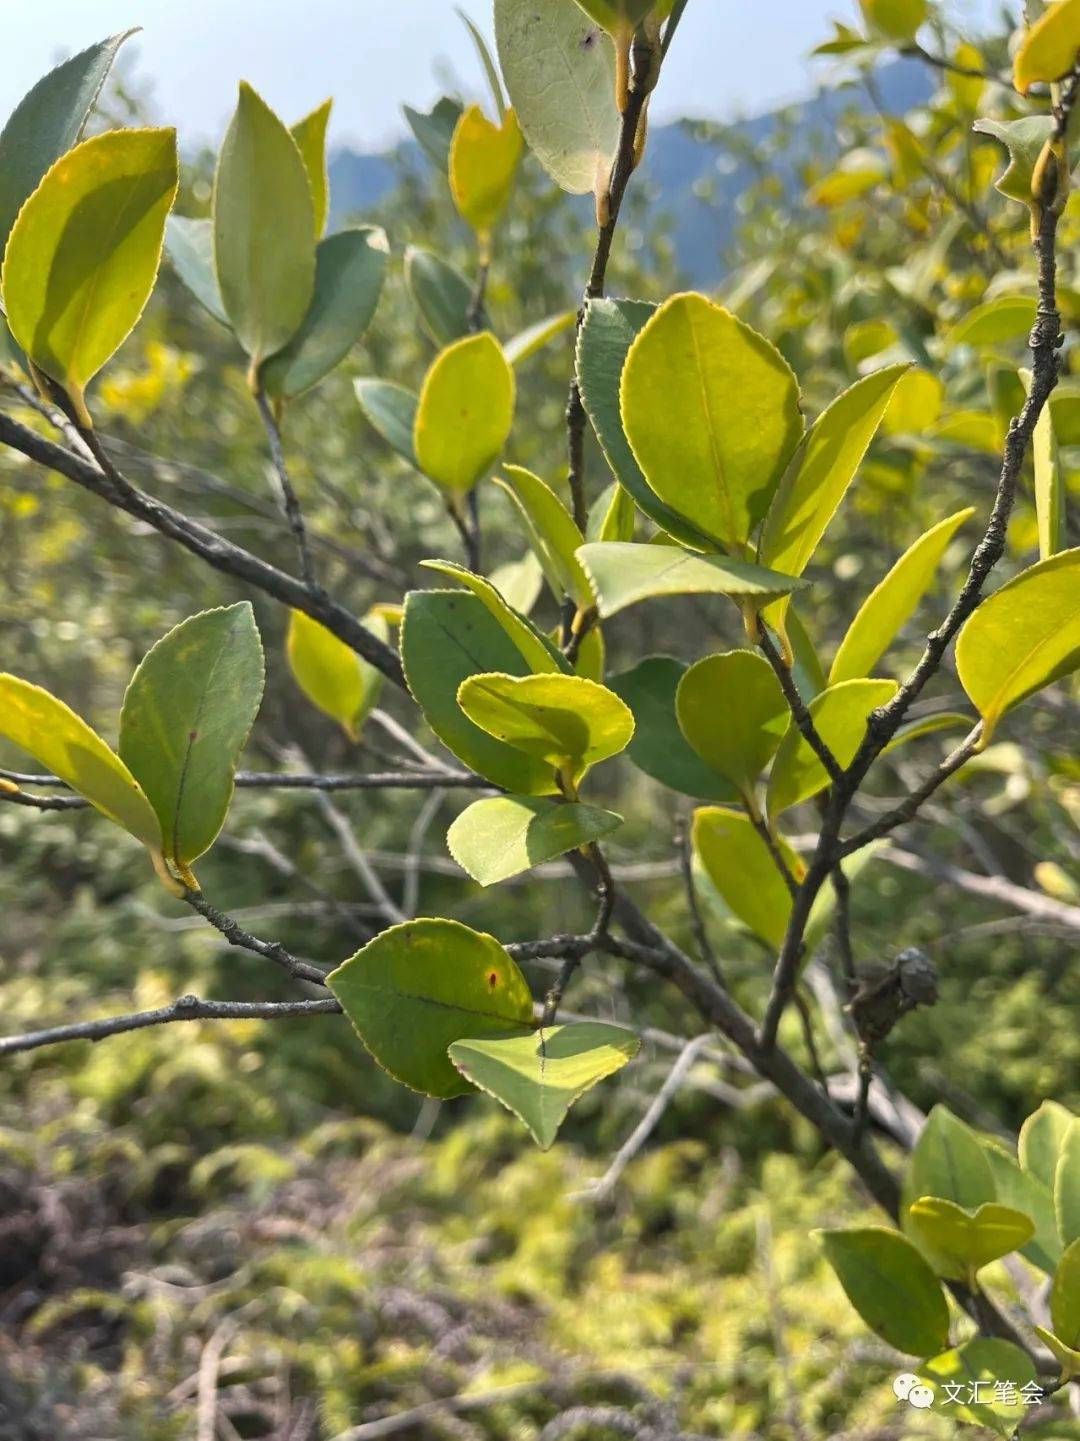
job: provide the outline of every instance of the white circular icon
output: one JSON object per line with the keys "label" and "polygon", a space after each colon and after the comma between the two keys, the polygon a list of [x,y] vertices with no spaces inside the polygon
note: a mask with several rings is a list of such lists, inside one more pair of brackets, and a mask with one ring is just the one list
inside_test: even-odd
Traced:
{"label": "white circular icon", "polygon": [[919,1379],[914,1373],[902,1373],[894,1379],[893,1390],[898,1400],[908,1400],[912,1390],[920,1385]]}
{"label": "white circular icon", "polygon": [[911,1389],[907,1397],[908,1403],[920,1409],[927,1409],[933,1405],[934,1397],[934,1392],[929,1386],[920,1382]]}

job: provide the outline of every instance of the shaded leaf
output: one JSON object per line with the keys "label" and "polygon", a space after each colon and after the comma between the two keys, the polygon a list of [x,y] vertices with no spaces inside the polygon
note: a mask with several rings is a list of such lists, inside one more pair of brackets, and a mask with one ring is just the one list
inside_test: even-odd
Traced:
{"label": "shaded leaf", "polygon": [[584,805],[519,796],[497,796],[476,801],[457,817],[447,832],[447,844],[453,858],[479,885],[488,886],[516,875],[595,840],[619,828],[623,818],[612,812]]}
{"label": "shaded leaf", "polygon": [[735,788],[715,773],[688,744],[677,722],[675,706],[677,689],[688,668],[686,663],[669,656],[653,656],[642,660],[632,668],[608,681],[610,688],[624,700],[634,714],[635,732],[627,751],[629,759],[642,771],[670,789],[703,800],[734,801],[737,794]]}
{"label": "shaded leaf", "polygon": [[212,317],[228,328],[229,323],[223,304],[214,268],[213,251],[213,227],[210,219],[194,219],[170,214],[166,222],[165,247],[170,263],[181,281]]}
{"label": "shaded leaf", "polygon": [[885,1228],[871,1227],[818,1232],[828,1258],[849,1300],[866,1324],[885,1342],[901,1352],[921,1357],[938,1352],[949,1343],[949,1314],[943,1288],[917,1249],[899,1233]]}
{"label": "shaded leaf", "polygon": [[417,141],[440,174],[446,175],[448,170],[450,147],[454,132],[463,110],[461,103],[454,98],[443,96],[429,112],[420,112],[406,105],[402,106],[404,116]]}
{"label": "shaded leaf", "polygon": [[1061,1241],[1066,1248],[1080,1240],[1080,1119],[1073,1119],[1062,1137],[1054,1179],[1054,1207]]}
{"label": "shaded leaf", "polygon": [[938,1269],[933,1251],[913,1229],[908,1212],[909,1206],[924,1196],[936,1196],[948,1199],[969,1210],[996,1198],[993,1172],[978,1136],[943,1105],[939,1104],[932,1109],[911,1153],[902,1181],[900,1218],[902,1229],[918,1246],[932,1266]]}
{"label": "shaded leaf", "polygon": [[1020,1250],[1023,1257],[1051,1276],[1061,1257],[1062,1250],[1055,1217],[1052,1191],[1020,1167],[1015,1157],[995,1141],[980,1138],[992,1175],[997,1200],[1030,1216],[1035,1223],[1036,1235]]}
{"label": "shaded leaf", "polygon": [[411,245],[405,252],[404,271],[406,285],[426,331],[437,345],[445,346],[469,334],[469,312],[472,302],[473,286],[459,271],[434,253]]}
{"label": "shaded leaf", "polygon": [[478,597],[512,642],[531,672],[538,674],[563,670],[565,665],[557,649],[546,640],[527,618],[513,611],[490,581],[476,575],[454,562],[439,560],[427,560],[420,563],[423,567],[440,573],[457,581]]}
{"label": "shaded leaf", "polygon": [[1056,1270],[1050,1296],[1050,1314],[1056,1336],[1071,1348],[1080,1349],[1080,1240],[1074,1240],[1066,1249]]}
{"label": "shaded leaf", "polygon": [[600,617],[606,618],[635,603],[660,596],[694,594],[722,594],[738,602],[762,603],[801,587],[805,582],[757,565],[724,557],[694,554],[674,546],[608,542],[586,544],[577,551],[598,601]]}
{"label": "shaded leaf", "polygon": [[391,382],[370,378],[359,378],[353,383],[356,395],[363,412],[372,426],[394,451],[416,468],[420,469],[413,442],[413,437],[419,401],[415,393]]}

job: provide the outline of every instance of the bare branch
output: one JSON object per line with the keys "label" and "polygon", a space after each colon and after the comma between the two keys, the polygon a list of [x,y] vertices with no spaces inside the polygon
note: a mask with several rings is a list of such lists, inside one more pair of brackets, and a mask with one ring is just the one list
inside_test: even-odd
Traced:
{"label": "bare branch", "polygon": [[295,542],[302,580],[309,590],[316,589],[316,578],[303,513],[288,470],[281,431],[275,412],[260,388],[256,394],[255,399],[266,430],[271,458],[280,489],[282,508]]}
{"label": "bare branch", "polygon": [[246,950],[272,961],[297,979],[308,981],[321,986],[325,984],[325,972],[295,956],[278,943],[264,941],[247,932],[231,917],[218,910],[201,893],[189,889],[185,892],[184,900],[227,939],[230,945]]}

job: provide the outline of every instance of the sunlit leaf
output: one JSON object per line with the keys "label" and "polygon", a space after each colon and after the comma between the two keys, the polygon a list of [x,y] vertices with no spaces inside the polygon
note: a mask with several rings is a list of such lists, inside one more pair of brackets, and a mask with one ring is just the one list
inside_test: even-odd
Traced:
{"label": "sunlit leaf", "polygon": [[[1040,558],[1046,559],[1064,549],[1067,533],[1067,481],[1060,453],[1060,444],[1056,429],[1057,413],[1050,404],[1044,404],[1040,411],[1032,438],[1032,453],[1034,476],[1034,487]],[[1031,373],[1023,369],[1019,375],[1026,389],[1030,389]]]}
{"label": "sunlit leaf", "polygon": [[571,596],[580,607],[591,607],[593,599],[590,583],[576,552],[582,544],[583,538],[568,510],[560,499],[541,479],[522,467],[509,465],[503,467],[504,479],[496,478],[496,482],[512,499],[524,522],[527,533],[556,599],[561,601],[563,594]]}
{"label": "sunlit leaf", "polygon": [[[322,625],[301,611],[292,610],[285,650],[290,668],[298,685],[311,702],[340,725],[350,740],[357,741],[364,720],[377,702],[384,676]],[[389,640],[389,625],[380,617],[373,615],[364,620],[365,627],[381,641]]]}
{"label": "sunlit leaf", "polygon": [[975,307],[964,316],[944,337],[944,344],[951,349],[961,345],[991,348],[1011,340],[1027,336],[1035,320],[1036,302],[1035,297],[1024,295],[1004,295]]}
{"label": "sunlit leaf", "polygon": [[902,1181],[900,1219],[904,1232],[916,1244],[936,1270],[940,1270],[939,1259],[912,1225],[908,1212],[911,1205],[924,1196],[943,1197],[962,1207],[973,1209],[996,1198],[995,1183],[991,1165],[976,1134],[943,1105],[939,1104],[932,1109],[911,1153]]}
{"label": "sunlit leaf", "polygon": [[1020,1166],[1053,1193],[1057,1166],[1065,1137],[1075,1119],[1067,1108],[1053,1100],[1046,1100],[1026,1118],[1020,1130],[1018,1141],[1018,1155]]}
{"label": "sunlit leaf", "polygon": [[746,649],[708,656],[691,667],[680,681],[676,699],[676,711],[680,730],[693,749],[712,769],[732,783],[752,808],[756,783],[774,756],[791,718],[782,690],[772,669],[764,658]]}
{"label": "sunlit leaf", "polygon": [[[694,849],[709,879],[731,912],[755,935],[773,949],[778,949],[783,940],[791,910],[791,895],[772,854],[747,814],[727,807],[706,807],[696,811],[693,818],[692,839]],[[776,850],[797,882],[806,873],[803,863],[789,845],[781,839],[776,842]]]}
{"label": "sunlit leaf", "polygon": [[1013,58],[1013,79],[1015,88],[1026,95],[1034,83],[1053,82],[1065,77],[1076,66],[1080,47],[1080,0],[1059,0],[1048,7],[1026,32]]}
{"label": "sunlit leaf", "polygon": [[509,878],[609,834],[622,824],[622,818],[612,812],[585,805],[519,796],[499,796],[477,800],[458,816],[447,831],[447,844],[453,858],[479,884],[485,887]]}
{"label": "sunlit leaf", "polygon": [[889,435],[910,435],[921,436],[936,423],[940,415],[943,395],[943,385],[939,378],[924,370],[912,369],[904,374],[898,382],[882,419],[882,432]]}
{"label": "sunlit leaf", "polygon": [[[872,711],[886,704],[897,693],[898,685],[891,680],[871,679],[854,679],[831,685],[811,702],[808,708],[819,735],[841,767],[848,766],[865,736],[868,717]],[[820,759],[792,720],[779,747],[769,779],[767,805],[769,816],[775,816],[817,794],[829,784],[829,777]]]}
{"label": "sunlit leaf", "polygon": [[420,919],[386,929],[329,975],[326,982],[374,1059],[398,1081],[424,1094],[446,1098],[467,1093],[473,1087],[452,1065],[446,1054],[448,1045],[465,1037],[477,1038],[532,1026],[532,999],[524,978],[513,960],[494,938],[447,919]]}
{"label": "sunlit leaf", "polygon": [[531,671],[538,674],[561,671],[565,667],[556,648],[548,644],[541,634],[526,617],[518,614],[510,607],[490,581],[476,575],[454,562],[439,560],[427,560],[420,563],[423,567],[440,573],[457,581],[478,597],[512,642]]}
{"label": "sunlit leaf", "polygon": [[1068,1247],[1080,1240],[1080,1119],[1073,1119],[1062,1137],[1054,1179],[1054,1204],[1059,1233],[1064,1246]]}
{"label": "sunlit leaf", "polygon": [[995,182],[998,191],[1008,197],[1030,206],[1032,202],[1032,183],[1035,167],[1053,130],[1053,118],[1048,115],[1035,115],[1007,121],[979,118],[973,125],[975,131],[989,135],[1004,145],[1009,153],[1009,164]]}
{"label": "sunlit leaf", "polygon": [[1080,1240],[1074,1240],[1068,1246],[1056,1270],[1050,1297],[1050,1312],[1055,1334],[1071,1348],[1080,1349]]}
{"label": "sunlit leaf", "polygon": [[[1011,1437],[1029,1411],[1021,1392],[1035,1380],[1035,1367],[1027,1353],[1011,1342],[978,1337],[921,1364],[918,1373],[936,1389],[934,1410],[951,1423],[964,1422],[994,1430],[1004,1437]],[[956,1396],[964,1398],[961,1402],[949,1399]]]}
{"label": "sunlit leaf", "polygon": [[533,550],[529,550],[519,560],[507,562],[493,570],[489,577],[491,583],[511,608],[527,616],[539,598],[544,584],[543,572]]}
{"label": "sunlit leaf", "polygon": [[573,329],[576,322],[576,311],[568,310],[547,317],[526,328],[507,342],[503,348],[510,365],[519,365],[536,354],[561,335]]}
{"label": "sunlit leaf", "polygon": [[826,1254],[850,1302],[867,1325],[889,1345],[904,1353],[921,1357],[938,1352],[949,1343],[949,1315],[945,1296],[939,1281],[918,1251],[898,1232],[883,1228],[871,1227],[818,1232]]}
{"label": "sunlit leaf", "polygon": [[316,239],[324,234],[329,211],[329,184],[326,151],[326,135],[333,103],[332,99],[328,99],[290,128],[301,155],[311,189]]}
{"label": "sunlit leaf", "polygon": [[943,1273],[959,1280],[970,1281],[982,1267],[1019,1249],[1030,1241],[1036,1232],[1034,1222],[1022,1212],[995,1202],[985,1203],[970,1211],[944,1198],[922,1197],[909,1207],[909,1216],[913,1227],[936,1257],[947,1258],[948,1270]]}
{"label": "sunlit leaf", "polygon": [[477,234],[483,248],[509,202],[523,147],[521,131],[514,110],[507,111],[500,125],[493,125],[475,104],[464,111],[454,131],[449,156],[449,175],[452,194],[459,213]]}
{"label": "sunlit leaf", "polygon": [[601,495],[589,510],[586,529],[586,539],[590,542],[631,542],[634,538],[636,518],[635,506],[631,496],[619,482],[614,481]]}
{"label": "sunlit leaf", "polygon": [[496,463],[508,438],[514,415],[515,385],[513,373],[498,342],[487,332],[457,341],[440,353],[427,373],[420,393],[412,441],[420,469],[435,483],[454,493],[467,493]]}
{"label": "sunlit leaf", "polygon": [[891,39],[905,41],[911,40],[928,16],[928,0],[858,0],[864,18],[871,31],[877,31]]}
{"label": "sunlit leaf", "polygon": [[1053,1273],[1063,1253],[1055,1217],[1052,1191],[1039,1180],[1021,1168],[1015,1156],[996,1140],[979,1137],[992,1173],[996,1200],[1031,1217],[1036,1227],[1036,1234],[1021,1250],[1022,1255],[1049,1275]]}
{"label": "sunlit leaf", "polygon": [[598,600],[600,614],[604,619],[635,603],[660,596],[696,594],[722,594],[738,602],[761,604],[803,586],[802,581],[757,565],[720,556],[699,555],[668,545],[606,542],[585,544],[577,552]]}

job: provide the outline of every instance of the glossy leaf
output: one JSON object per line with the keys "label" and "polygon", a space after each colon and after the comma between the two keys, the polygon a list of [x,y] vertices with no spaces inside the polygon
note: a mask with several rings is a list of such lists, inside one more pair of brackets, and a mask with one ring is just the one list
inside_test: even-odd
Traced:
{"label": "glossy leaf", "polygon": [[[1034,477],[1034,488],[1040,559],[1046,559],[1064,549],[1067,535],[1067,478],[1064,472],[1056,428],[1056,414],[1051,404],[1045,404],[1040,411],[1032,438],[1032,454]],[[1020,375],[1026,389],[1030,389],[1031,375],[1030,371],[1021,371]]]}
{"label": "glossy leaf", "polygon": [[[364,720],[377,702],[383,683],[383,675],[321,624],[302,612],[293,610],[290,615],[286,646],[287,659],[296,682],[312,704],[338,723],[350,740],[357,741]],[[372,615],[365,622],[365,627],[381,641],[389,640],[389,627],[383,618]]]}
{"label": "glossy leaf", "polygon": [[494,938],[447,919],[420,919],[386,929],[329,975],[326,982],[374,1059],[397,1080],[419,1092],[443,1099],[467,1093],[473,1087],[453,1066],[445,1053],[452,1043],[465,1037],[478,1038],[531,1027],[533,1007],[528,985],[515,963]]}
{"label": "glossy leaf", "polygon": [[473,229],[484,246],[503,214],[510,199],[523,147],[521,131],[514,110],[508,111],[499,126],[490,122],[479,107],[474,105],[464,111],[454,131],[449,156],[449,174],[451,190],[459,214]]}
{"label": "glossy leaf", "polygon": [[695,752],[716,772],[734,785],[752,810],[756,810],[754,794],[756,783],[774,756],[787,727],[790,712],[773,670],[764,658],[749,650],[736,650],[707,657],[690,668],[680,682],[676,699],[676,713],[681,732]]}
{"label": "glossy leaf", "polygon": [[566,310],[547,317],[528,327],[506,342],[504,349],[507,360],[513,367],[522,364],[561,335],[573,329],[576,322],[576,310]]}
{"label": "glossy leaf", "polygon": [[56,775],[100,812],[121,827],[158,855],[162,847],[161,827],[152,806],[136,780],[122,760],[86,722],[61,701],[43,689],[17,677],[5,674],[0,675],[0,734],[33,757],[50,772]]}
{"label": "glossy leaf", "polygon": [[389,257],[386,233],[378,226],[343,230],[321,241],[317,247],[314,292],[305,318],[295,336],[263,365],[260,378],[267,393],[281,399],[293,399],[323,379],[345,358],[369,326],[379,302]]}
{"label": "glossy leaf", "polygon": [[1080,1240],[1080,1119],[1073,1119],[1062,1137],[1054,1179],[1054,1206],[1061,1242],[1067,1247]]}
{"label": "glossy leaf", "polygon": [[944,1198],[922,1197],[908,1208],[912,1226],[936,1256],[948,1259],[949,1269],[945,1274],[962,1281],[970,1281],[982,1267],[1019,1249],[1030,1241],[1035,1233],[1034,1222],[1021,1212],[994,1202],[984,1203],[971,1212]]}
{"label": "glossy leaf", "polygon": [[611,833],[622,824],[622,816],[590,806],[521,796],[497,796],[476,801],[457,817],[447,832],[448,850],[461,867],[483,887],[519,874]]}
{"label": "glossy leaf", "polygon": [[579,607],[591,607],[593,603],[592,589],[584,569],[576,553],[583,540],[581,533],[562,501],[539,477],[519,466],[503,466],[503,479],[495,479],[512,499],[524,522],[526,531],[556,599],[560,601],[564,594],[572,597]]}
{"label": "glossy leaf", "polygon": [[252,361],[253,371],[290,341],[302,325],[312,298],[315,279],[315,214],[310,183],[300,151],[289,130],[249,85],[241,82],[238,103],[220,152],[214,187],[213,212],[215,267],[225,310],[239,342]]}
{"label": "glossy leaf", "polygon": [[971,730],[973,718],[967,713],[946,711],[928,714],[915,720],[902,723],[892,738],[882,749],[880,754],[884,756],[913,741],[948,730],[963,729]]}
{"label": "glossy leaf", "polygon": [[235,768],[261,703],[264,681],[263,651],[250,603],[244,602],[227,608],[207,611],[183,621],[154,645],[137,668],[126,691],[120,719],[119,754],[148,797],[160,823],[166,859],[181,872],[211,847],[223,825],[233,793]]}
{"label": "glossy leaf", "polygon": [[853,1307],[868,1326],[889,1345],[902,1352],[921,1357],[939,1352],[949,1344],[949,1315],[945,1296],[939,1281],[916,1248],[896,1231],[877,1227],[818,1232],[827,1257]]}
{"label": "glossy leaf", "polygon": [[556,648],[548,644],[532,624],[525,617],[514,612],[490,581],[476,575],[454,562],[438,560],[428,560],[420,563],[425,568],[435,571],[459,582],[479,598],[510,639],[531,672],[538,674],[561,671],[563,667]]}
{"label": "glossy leaf", "polygon": [[944,1106],[939,1104],[932,1109],[911,1153],[902,1181],[900,1218],[902,1229],[918,1246],[932,1266],[940,1259],[913,1228],[908,1212],[910,1205],[925,1196],[942,1197],[970,1210],[996,1198],[995,1182],[990,1163],[976,1134]]}
{"label": "glossy leaf", "polygon": [[516,645],[478,596],[460,591],[420,591],[407,595],[401,634],[401,655],[409,688],[433,732],[462,763],[504,789],[517,794],[553,794],[557,788],[550,769],[482,731],[469,720],[457,704],[458,687],[472,674],[493,671],[527,676],[531,670]]}
{"label": "glossy leaf", "polygon": [[391,382],[370,378],[359,378],[354,383],[355,392],[362,410],[371,425],[393,450],[417,469],[420,469],[413,443],[413,438],[419,401],[415,393]]}
{"label": "glossy leaf", "polygon": [[411,245],[405,252],[404,271],[406,285],[426,331],[437,345],[445,346],[469,334],[469,315],[473,294],[473,286],[459,271],[434,253]]}
{"label": "glossy leaf", "polygon": [[1025,33],[1013,59],[1013,79],[1015,88],[1026,95],[1034,83],[1054,82],[1066,76],[1076,65],[1080,51],[1080,0],[1058,0],[1055,4],[1049,5]]}
{"label": "glossy leaf", "polygon": [[419,112],[407,105],[403,105],[403,113],[417,141],[440,174],[446,175],[448,170],[450,148],[454,132],[463,110],[461,103],[454,98],[443,96],[429,112]]}
{"label": "glossy leaf", "polygon": [[[693,848],[711,882],[731,912],[755,935],[773,949],[778,949],[783,940],[791,910],[791,896],[766,844],[746,813],[725,807],[706,807],[695,812],[692,827]],[[777,849],[794,877],[799,880],[806,871],[803,863],[787,843],[779,839]]]}
{"label": "glossy leaf", "polygon": [[713,549],[713,541],[662,502],[648,484],[625,435],[620,406],[620,381],[632,343],[658,308],[654,304],[632,300],[593,299],[588,302],[577,346],[577,375],[583,403],[611,471],[631,496],[639,509],[673,538],[696,549]]}
{"label": "glossy leaf", "polygon": [[627,1064],[637,1054],[641,1043],[631,1032],[601,1022],[585,1021],[539,1029],[527,1035],[496,1036],[456,1041],[449,1048],[450,1060],[465,1077],[521,1119],[542,1149],[550,1148],[571,1107],[591,1088]]}
{"label": "glossy leaf", "polygon": [[838,649],[829,674],[829,684],[867,676],[915,611],[932,581],[942,557],[956,532],[974,513],[974,507],[967,507],[936,524],[909,547],[862,604]]}
{"label": "glossy leaf", "polygon": [[669,656],[653,656],[642,660],[631,669],[608,680],[609,686],[630,708],[634,716],[635,732],[627,751],[629,759],[642,771],[668,788],[701,800],[734,801],[737,794],[735,788],[715,773],[688,744],[678,724],[675,708],[677,689],[688,668],[686,663]]}
{"label": "glossy leaf", "polygon": [[1080,1350],[1068,1346],[1052,1332],[1032,1322],[1032,1329],[1058,1362],[1061,1368],[1061,1380],[1080,1378]]}
{"label": "glossy leaf", "polygon": [[1036,303],[1035,297],[1024,295],[1004,295],[974,307],[944,336],[944,344],[952,349],[960,345],[984,348],[992,348],[1003,343],[1028,336],[1035,319]]}
{"label": "glossy leaf", "polygon": [[519,560],[507,562],[492,571],[489,578],[492,584],[511,608],[527,616],[540,597],[544,581],[543,572],[533,551],[529,550]]}
{"label": "glossy leaf", "polygon": [[0,258],[19,211],[50,168],[76,145],[120,47],[136,30],[129,30],[112,36],[67,59],[40,79],[17,105],[0,133]]}
{"label": "glossy leaf", "polygon": [[497,462],[509,435],[514,413],[515,385],[513,373],[498,342],[487,332],[455,342],[438,356],[424,379],[414,423],[413,444],[420,469],[434,482],[456,494],[467,493]]}
{"label": "glossy leaf", "polygon": [[586,529],[586,539],[590,542],[632,542],[635,533],[636,515],[633,499],[619,482],[615,480],[601,495],[589,510]]}
{"label": "glossy leaf", "polygon": [[596,596],[601,617],[606,618],[635,603],[661,596],[695,594],[722,594],[737,602],[761,604],[802,586],[802,581],[757,565],[720,556],[697,555],[674,546],[609,542],[585,544],[577,552]]}
{"label": "glossy leaf", "polygon": [[1080,1350],[1080,1240],[1074,1240],[1067,1248],[1056,1270],[1050,1296],[1050,1313],[1055,1335],[1071,1348]]}
{"label": "glossy leaf", "polygon": [[610,689],[582,677],[556,674],[521,677],[490,673],[475,675],[463,682],[458,692],[458,704],[473,723],[501,741],[566,774],[575,784],[590,766],[624,751],[633,735],[634,723],[630,710]]}
{"label": "glossy leaf", "polygon": [[1032,202],[1032,183],[1035,167],[1053,130],[1053,119],[1048,115],[1032,115],[1009,121],[999,121],[982,118],[975,121],[973,130],[993,137],[1007,148],[1010,163],[994,183],[998,191],[1008,197],[1030,206]]}
{"label": "glossy leaf", "polygon": [[768,507],[783,470],[802,434],[798,386],[792,371],[775,347],[730,313],[698,294],[673,296],[651,317],[631,346],[622,375],[620,393],[621,414],[626,436],[649,486],[664,503],[734,555],[740,554]]}
{"label": "glossy leaf", "polygon": [[210,219],[194,219],[170,214],[166,223],[165,248],[172,267],[185,286],[214,319],[227,327],[229,323],[223,304],[214,267],[213,250],[213,227]]}
{"label": "glossy leaf", "polygon": [[618,145],[619,117],[614,101],[615,57],[611,41],[579,8],[574,0],[547,0],[540,6],[532,0],[495,0],[495,35],[504,80],[527,144],[552,179],[565,190],[575,194],[588,193],[607,178]]}
{"label": "glossy leaf", "polygon": [[909,435],[922,436],[940,417],[944,388],[940,379],[924,370],[911,369],[900,378],[882,419],[882,432],[889,435]]}
{"label": "glossy leaf", "polygon": [[12,335],[37,367],[65,389],[85,427],[92,425],[84,401],[85,386],[132,332],[152,291],[162,251],[165,221],[176,193],[179,174],[174,130],[117,131],[85,141],[56,162],[24,205],[9,237],[2,274],[3,301]]}
{"label": "glossy leaf", "polygon": [[317,239],[324,233],[329,212],[329,183],[327,166],[326,143],[327,129],[333,104],[332,99],[328,99],[290,128],[299,151],[307,174],[311,192],[314,218],[314,232]]}
{"label": "glossy leaf", "polygon": [[[965,1422],[993,1430],[1004,1437],[1012,1437],[1029,1410],[1020,1393],[1035,1380],[1035,1367],[1027,1353],[1011,1342],[977,1337],[924,1363],[919,1368],[919,1374],[940,1392],[934,1408],[952,1423]],[[949,1395],[960,1395],[965,1401],[944,1403]]]}
{"label": "glossy leaf", "polygon": [[[846,493],[875,434],[905,367],[895,365],[875,372],[852,385],[816,420],[785,472],[763,526],[758,558],[762,563],[794,576],[802,576]],[[764,614],[782,631],[788,603],[783,599]]]}
{"label": "glossy leaf", "polygon": [[[808,708],[818,733],[841,767],[847,766],[855,755],[865,735],[867,719],[873,710],[888,703],[899,688],[891,680],[855,679],[834,684],[811,701]],[[776,756],[769,781],[767,800],[768,814],[773,817],[817,794],[829,784],[828,774],[815,752],[792,720],[789,724]]]}
{"label": "glossy leaf", "polygon": [[989,741],[1002,714],[1028,696],[1080,667],[1080,549],[1072,549],[1043,560],[1026,570],[985,599],[962,628],[956,645],[956,666],[963,687],[983,718],[983,746]]}

